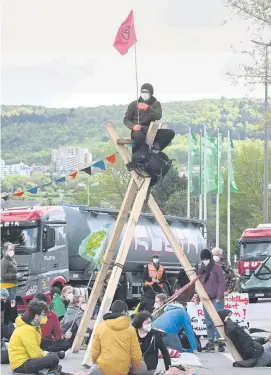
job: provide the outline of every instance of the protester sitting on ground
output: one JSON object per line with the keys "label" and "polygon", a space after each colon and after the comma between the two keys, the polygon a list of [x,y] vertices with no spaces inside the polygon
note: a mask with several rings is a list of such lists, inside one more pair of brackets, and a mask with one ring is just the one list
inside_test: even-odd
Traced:
{"label": "protester sitting on ground", "polygon": [[8,364],[9,362],[8,352],[5,340],[9,341],[12,334],[15,328],[14,326],[9,326],[4,323],[4,316],[5,306],[9,296],[8,290],[4,288],[0,288],[1,306],[1,364]]}
{"label": "protester sitting on ground", "polygon": [[193,329],[191,324],[191,320],[188,314],[183,305],[175,301],[166,306],[163,315],[162,315],[154,321],[153,326],[154,329],[158,329],[168,334],[163,337],[164,344],[169,348],[182,352],[183,350],[179,335],[179,332],[183,327],[189,341],[191,347],[191,351],[197,352],[197,347],[196,343]]}
{"label": "protester sitting on ground", "polygon": [[150,313],[146,312],[140,312],[134,319],[132,324],[136,330],[143,358],[140,370],[135,375],[143,375],[148,374],[152,375],[156,370],[158,363],[158,359],[159,349],[162,354],[164,360],[165,368],[167,371],[171,364],[170,357],[168,351],[163,342],[160,332],[152,329],[152,317]]}
{"label": "protester sitting on ground", "polygon": [[157,295],[156,294],[154,306],[154,310],[152,314],[152,316],[155,320],[156,319],[164,313],[164,308],[162,308],[166,302],[166,301],[168,297],[165,293],[162,293]]}
{"label": "protester sitting on ground", "polygon": [[[219,265],[214,262],[213,257],[211,251],[207,249],[203,249],[200,254],[202,263],[199,272],[199,279],[205,290],[213,305],[217,311],[224,309],[224,294],[226,290],[226,279],[224,273],[222,269]],[[224,345],[220,335],[205,307],[203,307],[206,327],[207,327],[207,339],[208,341],[205,347],[202,348],[202,351],[213,352],[215,351],[214,344],[215,337],[219,339],[218,344],[218,352],[224,352],[225,350]]]}
{"label": "protester sitting on ground", "polygon": [[50,294],[51,298],[50,310],[55,313],[60,321],[62,320],[66,312],[66,305],[61,297],[61,292],[60,288],[56,287],[53,287]]}
{"label": "protester sitting on ground", "polygon": [[133,372],[138,372],[141,366],[142,356],[140,347],[135,329],[131,325],[128,311],[128,307],[125,302],[117,300],[112,304],[111,313],[105,314],[103,318],[105,320],[99,324],[97,328],[93,339],[91,355],[93,364],[90,374],[95,375],[109,375],[128,374],[130,367],[132,367]]}
{"label": "protester sitting on ground", "polygon": [[68,341],[70,342],[70,345],[72,345],[74,339],[77,331],[79,327],[84,311],[86,307],[86,303],[83,296],[74,296],[72,301],[71,301],[63,318],[60,323],[61,330],[65,335],[69,333],[70,333],[70,337]]}
{"label": "protester sitting on ground", "polygon": [[16,320],[16,328],[11,337],[8,348],[10,366],[13,371],[14,372],[27,374],[36,373],[44,369],[48,369],[51,371],[57,371],[58,369],[59,359],[56,353],[50,353],[43,351],[40,347],[42,335],[40,326],[46,319],[46,315],[48,312],[48,307],[45,302],[34,299],[29,303],[27,310],[29,316],[19,316]]}
{"label": "protester sitting on ground", "polygon": [[222,309],[224,310],[218,311],[218,313],[225,326],[225,332],[226,336],[230,339],[243,360],[239,361],[235,361],[233,364],[234,367],[258,367],[271,366],[271,342],[267,342],[266,344],[262,345],[254,340],[245,330],[236,323],[231,320],[232,311],[226,309]]}
{"label": "protester sitting on ground", "polygon": [[155,299],[155,295],[156,295],[152,287],[152,286],[147,285],[143,285],[143,294],[142,294],[140,303],[138,308],[138,312],[145,311],[149,311],[147,312],[152,313],[154,308]]}
{"label": "protester sitting on ground", "polygon": [[234,271],[232,267],[224,262],[223,257],[223,250],[215,246],[212,250],[213,260],[214,260],[216,264],[220,265],[225,275],[226,281],[226,287],[225,296],[226,296],[234,292],[236,288],[236,276]]}
{"label": "protester sitting on ground", "polygon": [[[62,359],[65,357],[65,353],[71,346],[69,339],[71,338],[71,334],[69,332],[64,337],[60,327],[60,323],[58,318],[56,314],[48,309],[47,316],[47,321],[40,325],[42,334],[41,349],[51,352],[57,352],[60,359]],[[44,301],[47,305],[47,298],[45,294],[41,293],[36,293],[35,298],[39,301]],[[24,314],[24,316],[28,316],[27,310]]]}

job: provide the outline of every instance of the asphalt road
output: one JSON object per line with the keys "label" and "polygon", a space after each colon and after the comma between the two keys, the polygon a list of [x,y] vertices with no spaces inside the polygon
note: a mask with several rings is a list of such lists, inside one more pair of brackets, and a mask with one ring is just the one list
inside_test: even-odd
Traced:
{"label": "asphalt road", "polygon": [[[270,374],[270,368],[254,368],[248,369],[234,368],[232,365],[232,360],[229,353],[219,353],[217,352],[212,354],[203,353],[199,353],[198,357],[203,367],[194,368],[199,375],[208,375],[212,374],[217,375],[238,375],[246,375],[249,371],[249,375]],[[248,312],[248,318],[250,323],[250,327],[264,329],[271,332],[271,301],[260,301],[256,304],[250,304]],[[61,362],[64,371],[71,373],[84,370],[81,365],[84,354],[82,350],[79,354],[69,354],[67,358]],[[8,365],[1,365],[1,371],[2,375],[10,375],[11,371]]]}

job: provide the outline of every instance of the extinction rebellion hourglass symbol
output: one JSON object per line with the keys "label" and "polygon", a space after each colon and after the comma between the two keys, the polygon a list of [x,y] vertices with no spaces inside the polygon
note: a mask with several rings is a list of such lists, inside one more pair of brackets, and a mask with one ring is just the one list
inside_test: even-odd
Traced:
{"label": "extinction rebellion hourglass symbol", "polygon": [[131,31],[131,26],[127,26],[123,28],[122,33],[122,37],[123,39],[128,41],[130,37]]}

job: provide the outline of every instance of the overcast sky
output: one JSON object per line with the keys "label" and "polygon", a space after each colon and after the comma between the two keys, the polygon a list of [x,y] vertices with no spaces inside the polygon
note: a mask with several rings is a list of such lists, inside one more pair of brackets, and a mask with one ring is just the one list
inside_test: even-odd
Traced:
{"label": "overcast sky", "polygon": [[[135,25],[138,42],[137,46],[139,83],[149,82],[154,85],[155,94],[161,101],[198,99],[202,98],[237,97],[245,96],[249,92],[242,85],[232,86],[225,77],[225,72],[238,66],[240,56],[234,54],[230,46],[240,47],[240,40],[247,40],[247,25],[239,21],[222,22],[229,18],[227,9],[223,5],[223,0],[73,0],[2,0],[2,103],[7,104],[27,104],[62,107],[92,106],[127,103],[136,97],[134,54],[133,47],[126,56],[121,56],[112,46],[117,29],[133,7],[135,15]],[[252,92],[250,96],[262,96],[263,90],[259,88]]]}

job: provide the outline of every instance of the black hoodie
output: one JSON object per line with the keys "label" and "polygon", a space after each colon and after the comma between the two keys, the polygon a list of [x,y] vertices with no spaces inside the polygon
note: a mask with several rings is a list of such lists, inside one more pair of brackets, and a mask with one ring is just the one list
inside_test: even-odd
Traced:
{"label": "black hoodie", "polygon": [[[139,123],[143,128],[143,130],[147,130],[148,127],[152,121],[156,121],[162,119],[162,110],[161,105],[159,101],[157,101],[155,97],[151,96],[147,102],[144,102],[141,97],[136,101],[131,102],[128,107],[124,117],[123,122],[131,131],[134,125]],[[137,106],[138,103],[145,103],[149,106],[147,110],[138,112]],[[138,119],[138,114],[139,112],[139,122]]]}
{"label": "black hoodie", "polygon": [[230,339],[238,352],[243,359],[244,360],[234,362],[233,367],[254,367],[256,364],[259,358],[263,353],[264,349],[262,345],[254,341],[250,335],[242,328],[236,323],[229,319],[225,322],[225,318],[228,316],[231,311],[226,309],[218,311],[218,313],[225,326],[225,332],[226,336]]}

